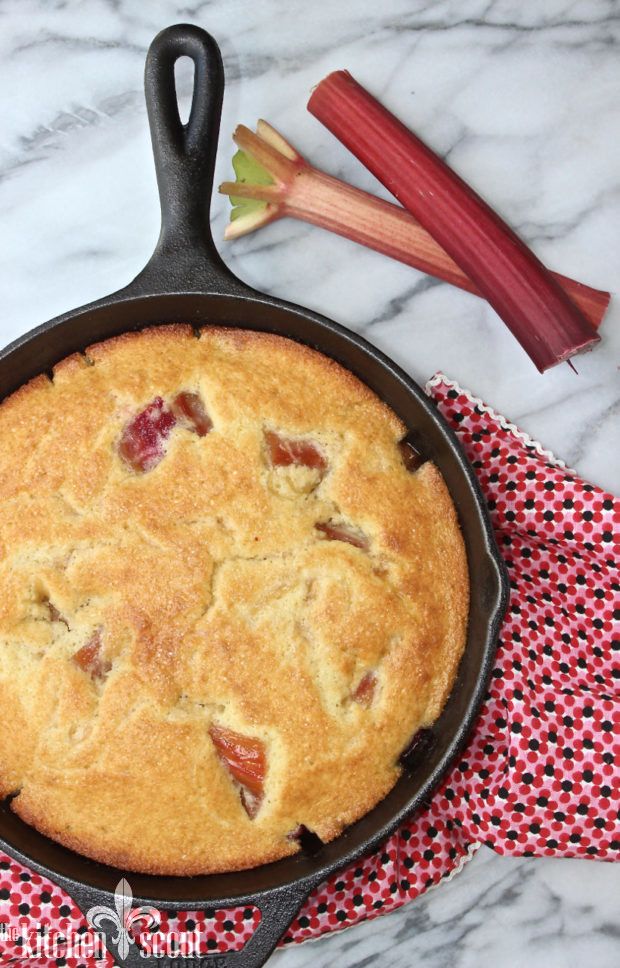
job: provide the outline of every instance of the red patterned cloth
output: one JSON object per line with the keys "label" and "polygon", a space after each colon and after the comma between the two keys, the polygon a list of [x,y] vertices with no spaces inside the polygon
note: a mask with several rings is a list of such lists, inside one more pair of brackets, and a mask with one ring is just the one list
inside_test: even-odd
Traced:
{"label": "red patterned cloth", "polygon": [[[302,941],[399,907],[455,872],[482,843],[503,854],[571,856],[609,860],[620,857],[620,704],[618,695],[620,598],[615,559],[620,512],[618,499],[583,481],[506,420],[440,374],[430,380],[427,390],[456,432],[477,473],[490,510],[497,539],[510,573],[511,595],[490,688],[468,748],[426,808],[391,837],[378,852],[331,879],[313,893],[282,943]],[[46,968],[56,964],[72,967],[95,964],[94,959],[27,957],[19,943],[38,923],[65,930],[83,925],[82,915],[63,892],[0,853],[0,927],[0,961]],[[203,952],[240,948],[258,923],[258,913],[249,907],[230,911],[190,913],[173,918],[162,912],[161,930],[200,931]]]}

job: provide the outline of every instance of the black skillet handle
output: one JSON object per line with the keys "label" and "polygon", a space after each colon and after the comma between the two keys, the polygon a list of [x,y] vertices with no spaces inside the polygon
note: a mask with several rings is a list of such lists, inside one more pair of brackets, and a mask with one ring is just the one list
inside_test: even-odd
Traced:
{"label": "black skillet handle", "polygon": [[[147,56],[145,71],[145,90],[162,214],[161,233],[154,254],[145,268],[128,288],[140,295],[187,292],[201,292],[237,295],[251,291],[226,268],[215,247],[210,228],[210,205],[224,86],[224,74],[220,51],[214,39],[205,31],[194,25],[180,24],[163,29],[151,43]],[[185,126],[180,119],[174,73],[175,62],[185,55],[194,62],[194,89],[189,119]]]}
{"label": "black skillet handle", "polygon": [[[266,963],[280,939],[292,922],[311,891],[320,882],[316,878],[302,881],[266,892],[258,902],[249,900],[247,906],[259,906],[262,920],[253,935],[241,950],[222,953],[210,953],[183,958],[182,963],[187,968],[260,968]],[[114,959],[115,965],[131,968],[148,965],[163,968],[176,968],[181,962],[178,958],[146,953],[125,933],[125,951],[120,951],[119,944],[123,944],[115,908],[115,896],[74,882],[65,882],[59,878],[58,883],[65,888],[86,917],[90,927],[88,912],[96,906],[110,912],[97,920],[95,927],[90,929],[104,932],[106,947]],[[179,910],[192,909],[192,902],[186,902]],[[145,903],[135,898],[131,905],[140,907]],[[229,906],[241,906],[239,901],[233,901]]]}

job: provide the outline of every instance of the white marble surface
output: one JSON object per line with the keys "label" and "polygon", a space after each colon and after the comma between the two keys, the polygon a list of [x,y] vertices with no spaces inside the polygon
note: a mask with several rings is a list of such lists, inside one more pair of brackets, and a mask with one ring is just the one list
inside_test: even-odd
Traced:
{"label": "white marble surface", "polygon": [[[553,268],[614,292],[620,284],[620,3],[616,0],[381,0],[341,0],[339,4],[290,0],[211,0],[186,4],[172,0],[57,0],[0,0],[0,281],[3,303],[0,338],[3,344],[37,323],[121,286],[140,270],[151,251],[159,228],[156,195],[142,92],[143,61],[148,42],[161,27],[179,20],[200,23],[221,43],[228,78],[218,170],[220,180],[230,175],[230,131],[239,120],[252,124],[261,114],[283,130],[314,163],[377,193],[381,189],[304,109],[310,87],[333,68],[347,67],[432,144],[500,210]],[[257,287],[310,306],[365,334],[422,382],[438,367],[487,399],[593,481],[620,491],[619,407],[620,298],[608,314],[600,347],[577,362],[578,377],[565,365],[541,377],[500,322],[481,301],[298,222],[282,222],[221,252],[234,271]],[[618,869],[585,861],[503,860],[484,848],[458,878],[398,913],[316,943],[278,953],[273,962],[283,968],[302,966],[442,966],[580,968],[585,962],[603,968],[617,964]],[[213,226],[219,240],[227,217],[225,199],[215,196]]]}

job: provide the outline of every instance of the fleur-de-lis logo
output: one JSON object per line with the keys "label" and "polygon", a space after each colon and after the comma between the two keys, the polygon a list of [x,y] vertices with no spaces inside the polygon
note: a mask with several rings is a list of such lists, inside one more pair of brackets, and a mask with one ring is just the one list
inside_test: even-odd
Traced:
{"label": "fleur-de-lis logo", "polygon": [[123,878],[118,883],[115,890],[115,910],[104,905],[98,905],[90,908],[87,914],[87,921],[93,928],[103,930],[102,923],[110,920],[117,930],[112,936],[112,941],[117,947],[119,957],[123,960],[128,956],[130,944],[134,944],[134,939],[130,933],[130,929],[140,922],[144,923],[144,929],[158,926],[160,922],[160,912],[155,908],[143,906],[132,909],[133,893],[128,881]]}

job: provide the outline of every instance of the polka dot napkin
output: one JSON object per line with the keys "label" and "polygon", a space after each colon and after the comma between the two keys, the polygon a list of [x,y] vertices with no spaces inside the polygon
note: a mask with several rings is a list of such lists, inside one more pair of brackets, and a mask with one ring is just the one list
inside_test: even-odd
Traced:
{"label": "polka dot napkin", "polygon": [[[529,437],[440,373],[429,382],[426,390],[457,434],[478,475],[510,577],[511,595],[489,692],[467,749],[428,805],[372,855],[327,881],[311,896],[281,943],[300,942],[397,908],[456,872],[481,843],[503,854],[570,856],[609,860],[620,857],[620,703],[618,694],[620,598],[615,559],[620,511],[618,500],[580,479]],[[63,957],[62,950],[37,956],[33,937],[38,924],[62,931],[85,931],[84,920],[70,898],[50,883],[0,853],[0,963],[15,962],[41,968],[103,964],[92,957]],[[253,908],[192,912],[177,916],[161,912],[161,931],[199,932],[202,953],[238,949],[250,937],[260,917]]]}

